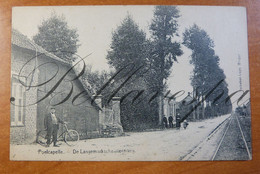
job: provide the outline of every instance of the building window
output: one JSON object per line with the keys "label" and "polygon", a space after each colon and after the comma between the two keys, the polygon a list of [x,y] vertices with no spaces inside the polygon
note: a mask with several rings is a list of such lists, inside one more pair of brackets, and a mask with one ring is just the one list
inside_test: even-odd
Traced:
{"label": "building window", "polygon": [[11,126],[23,126],[24,124],[25,111],[25,107],[23,107],[25,103],[25,87],[20,82],[25,83],[25,79],[24,77],[20,77],[20,81],[19,82],[18,75],[12,75],[12,79],[11,96]]}

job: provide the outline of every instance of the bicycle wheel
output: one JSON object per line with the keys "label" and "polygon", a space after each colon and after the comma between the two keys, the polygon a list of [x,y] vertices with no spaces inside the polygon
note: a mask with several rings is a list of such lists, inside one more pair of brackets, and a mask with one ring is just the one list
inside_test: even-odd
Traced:
{"label": "bicycle wheel", "polygon": [[[37,143],[43,146],[46,146],[47,145],[46,141],[47,143],[46,134],[47,136],[47,131],[45,130],[41,130],[43,131],[40,131],[37,133],[36,142]],[[52,138],[51,141],[52,143]]]}
{"label": "bicycle wheel", "polygon": [[67,130],[69,131],[65,133],[64,140],[67,145],[71,146],[75,146],[79,140],[79,135],[77,131],[73,130]]}

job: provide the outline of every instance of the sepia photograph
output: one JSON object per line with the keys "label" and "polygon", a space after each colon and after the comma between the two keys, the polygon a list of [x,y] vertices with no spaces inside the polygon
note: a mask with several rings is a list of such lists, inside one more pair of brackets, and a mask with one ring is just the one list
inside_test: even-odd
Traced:
{"label": "sepia photograph", "polygon": [[109,5],[105,6],[50,6],[12,7],[10,122],[10,160],[19,161],[207,161],[252,160],[250,91],[248,55],[247,24],[246,8],[232,6],[196,6],[136,5],[116,6]]}

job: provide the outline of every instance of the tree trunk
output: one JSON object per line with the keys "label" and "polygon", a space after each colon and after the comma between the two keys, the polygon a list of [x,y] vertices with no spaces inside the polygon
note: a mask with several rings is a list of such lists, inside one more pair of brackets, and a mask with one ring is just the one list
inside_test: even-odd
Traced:
{"label": "tree trunk", "polygon": [[162,100],[163,102],[162,98],[163,99],[161,94],[160,92],[158,99],[158,103],[159,107],[158,108],[159,112],[158,110],[159,117],[158,121],[160,122],[157,124],[161,125],[162,124],[163,112],[163,104]]}
{"label": "tree trunk", "polygon": [[[205,119],[205,113],[204,100],[202,103],[202,119]],[[204,99],[204,96],[201,98]]]}

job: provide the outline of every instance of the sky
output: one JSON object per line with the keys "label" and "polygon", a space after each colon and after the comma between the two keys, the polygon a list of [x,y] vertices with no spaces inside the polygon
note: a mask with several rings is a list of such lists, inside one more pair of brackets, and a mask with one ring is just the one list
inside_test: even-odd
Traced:
{"label": "sky", "polygon": [[[56,6],[48,7],[13,7],[12,26],[31,39],[38,31],[38,27],[44,19],[48,19],[54,11],[58,15],[64,14],[69,26],[78,30],[79,38],[81,46],[79,48],[77,54],[83,57],[91,53],[91,56],[86,59],[86,63],[92,65],[93,70],[110,70],[105,58],[110,47],[112,39],[112,32],[119,26],[128,13],[130,14],[141,29],[147,33],[147,37],[150,37],[149,26],[153,17],[154,6],[66,6],[60,7]],[[242,80],[242,90],[249,90],[248,50],[247,32],[246,9],[242,7],[224,7],[202,6],[178,6],[181,16],[178,20],[179,27],[178,32],[180,36],[175,39],[181,41],[181,37],[183,32],[194,24],[196,24],[207,32],[210,37],[214,42],[215,46],[215,52],[220,58],[220,66],[224,71],[229,88],[229,94],[240,89],[239,80],[240,76]],[[173,65],[171,74],[167,81],[170,90],[174,93],[183,89],[187,93],[193,91],[189,80],[193,67],[189,63],[191,51],[184,46],[182,46],[184,54],[177,58],[179,63],[175,62]],[[241,65],[238,67],[238,55],[241,59]],[[239,73],[239,67],[241,70],[241,76]]]}

